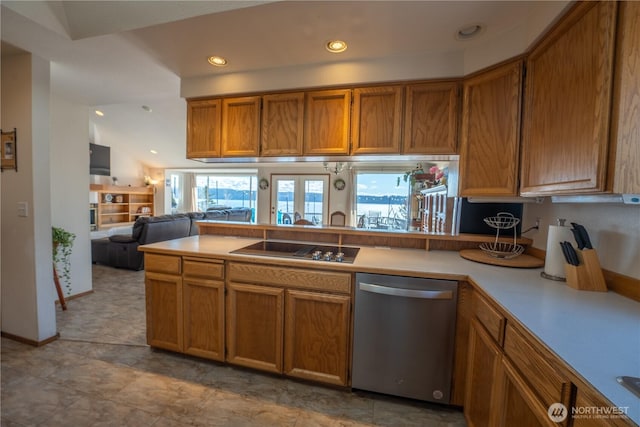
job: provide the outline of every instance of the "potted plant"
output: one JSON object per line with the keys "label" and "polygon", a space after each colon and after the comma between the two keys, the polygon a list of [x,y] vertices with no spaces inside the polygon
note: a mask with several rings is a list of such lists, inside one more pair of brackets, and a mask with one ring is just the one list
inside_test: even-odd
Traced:
{"label": "potted plant", "polygon": [[[413,189],[417,180],[425,179],[425,173],[421,163],[418,163],[415,168],[415,169],[405,172],[403,176],[403,182],[410,182],[410,188]],[[400,177],[398,177],[397,186],[401,185],[400,184]]]}
{"label": "potted plant", "polygon": [[[446,172],[442,170],[437,166],[432,166],[427,173],[424,170],[422,164],[418,163],[415,169],[405,172],[403,178],[404,182],[410,182],[410,188],[413,190],[417,181],[424,181],[428,187],[430,187],[446,183]],[[397,186],[400,186],[400,177],[398,177]]]}
{"label": "potted plant", "polygon": [[60,280],[64,281],[67,295],[70,295],[71,291],[71,267],[70,258],[75,237],[75,234],[59,227],[52,227],[52,234],[53,256],[54,267],[59,266],[62,268],[58,276]]}

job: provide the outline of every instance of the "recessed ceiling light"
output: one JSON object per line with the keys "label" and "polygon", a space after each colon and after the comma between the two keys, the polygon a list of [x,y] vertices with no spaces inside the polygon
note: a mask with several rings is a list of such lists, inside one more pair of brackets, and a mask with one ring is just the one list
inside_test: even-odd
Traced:
{"label": "recessed ceiling light", "polygon": [[329,52],[336,53],[344,52],[347,48],[347,44],[345,41],[339,40],[331,40],[326,44],[326,48]]}
{"label": "recessed ceiling light", "polygon": [[150,153],[154,154],[158,154],[159,153],[155,150],[153,149],[149,151],[151,152]]}
{"label": "recessed ceiling light", "polygon": [[467,25],[459,29],[456,34],[456,38],[459,40],[467,40],[475,37],[479,35],[484,30],[484,26],[480,24],[470,24],[472,25]]}
{"label": "recessed ceiling light", "polygon": [[152,108],[147,105],[142,105],[141,109],[142,108],[145,111],[150,113],[151,111],[152,113]]}
{"label": "recessed ceiling light", "polygon": [[101,110],[95,110],[95,113],[96,115],[101,117],[105,115],[104,114]]}
{"label": "recessed ceiling light", "polygon": [[211,56],[208,58],[208,62],[212,65],[217,66],[225,66],[227,65],[227,61],[225,58],[218,56]]}

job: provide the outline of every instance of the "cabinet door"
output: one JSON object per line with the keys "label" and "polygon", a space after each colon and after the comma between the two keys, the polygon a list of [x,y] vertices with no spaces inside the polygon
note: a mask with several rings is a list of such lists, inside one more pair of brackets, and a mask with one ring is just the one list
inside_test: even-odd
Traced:
{"label": "cabinet door", "polygon": [[[572,416],[573,418],[572,427],[620,427],[633,425],[625,414],[625,407],[619,408],[604,398],[592,389],[584,385],[579,385],[576,394],[575,403],[573,406],[576,412]],[[596,413],[594,408],[604,411],[608,411],[612,414],[608,416]]]}
{"label": "cabinet door", "polygon": [[496,404],[495,393],[499,384],[496,378],[501,360],[501,350],[475,317],[471,322],[469,333],[468,364],[466,375],[464,410],[465,417],[469,426],[473,427],[496,426],[497,414],[494,408]]}
{"label": "cabinet door", "polygon": [[345,155],[349,153],[349,139],[351,96],[351,90],[327,90],[306,93],[305,110],[304,143],[304,153],[308,155]]}
{"label": "cabinet door", "polygon": [[547,35],[528,57],[525,96],[522,155],[521,194],[529,195],[562,194],[605,191],[605,184],[608,146],[614,42],[616,23],[616,2],[579,2],[552,32]]}
{"label": "cabinet door", "polygon": [[261,96],[252,96],[254,97],[228,98],[222,101],[222,155],[225,157],[238,157],[259,156],[260,132],[260,116]]}
{"label": "cabinet door", "polygon": [[352,130],[353,149],[351,154],[400,154],[400,148],[402,128],[403,86],[389,86],[385,87],[359,88],[354,89],[354,104]]}
{"label": "cabinet door", "polygon": [[347,368],[349,363],[350,311],[351,297],[343,295],[335,295],[301,291],[287,291],[285,312],[286,316],[284,372],[288,375],[306,379],[339,385],[346,386],[348,382]]}
{"label": "cabinet door", "polygon": [[183,348],[182,297],[182,280],[180,276],[149,272],[145,272],[145,279],[147,333],[147,343],[151,346],[181,352]]}
{"label": "cabinet door", "polygon": [[262,125],[262,139],[261,156],[301,156],[303,152],[304,104],[304,92],[296,93],[276,94],[263,96]]}
{"label": "cabinet door", "polygon": [[618,30],[614,85],[612,120],[612,151],[610,157],[608,176],[608,189],[616,193],[636,194],[640,193],[640,132],[640,77],[640,24],[640,2],[634,1],[619,2]]}
{"label": "cabinet door", "polygon": [[196,158],[219,157],[221,153],[220,149],[221,139],[221,99],[215,99],[213,100],[200,100],[188,101],[187,106],[187,158]]}
{"label": "cabinet door", "polygon": [[457,135],[459,106],[458,97],[458,82],[448,82],[446,83],[428,83],[408,86],[406,94],[405,119],[403,143],[403,153],[408,154],[455,154],[457,147]]}
{"label": "cabinet door", "polygon": [[518,180],[521,91],[522,83],[522,61],[518,60],[480,74],[465,81],[463,88],[463,106],[460,157],[460,190],[462,196],[514,196],[518,194]]}
{"label": "cabinet door", "polygon": [[224,361],[224,282],[220,281],[200,279],[183,279],[184,317],[184,352],[192,355],[219,361]]}
{"label": "cabinet door", "polygon": [[264,286],[260,286],[230,282],[228,286],[227,303],[227,320],[226,324],[228,353],[227,362],[235,364],[272,372],[282,373],[282,368],[284,289]]}
{"label": "cabinet door", "polygon": [[544,407],[540,405],[533,390],[527,387],[524,381],[505,358],[501,363],[497,381],[500,383],[495,409],[499,412],[498,424],[491,424],[496,426],[505,427],[517,426],[520,427],[551,427],[567,425],[568,415],[568,408],[562,408],[557,414],[559,423],[552,421],[548,413],[548,408]]}

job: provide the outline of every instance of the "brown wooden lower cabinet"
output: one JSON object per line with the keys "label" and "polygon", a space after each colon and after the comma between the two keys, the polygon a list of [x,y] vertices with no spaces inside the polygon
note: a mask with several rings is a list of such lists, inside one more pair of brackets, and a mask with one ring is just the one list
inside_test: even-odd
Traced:
{"label": "brown wooden lower cabinet", "polygon": [[351,341],[351,273],[344,273],[287,268],[245,263],[229,263],[226,301],[227,319],[226,329],[227,341],[227,362],[314,381],[343,386],[348,385]]}
{"label": "brown wooden lower cabinet", "polygon": [[184,353],[213,360],[224,361],[225,357],[224,346],[224,282],[215,280],[197,279],[188,279],[184,278],[183,283],[184,317]]}
{"label": "brown wooden lower cabinet", "polygon": [[[582,427],[627,426],[634,424],[619,413],[612,417],[584,414],[579,413],[597,410],[613,412],[618,410],[599,393],[579,377],[566,364],[520,324],[518,320],[508,316],[491,298],[481,295],[475,287],[471,292],[472,300],[468,332],[466,379],[464,386],[464,413],[468,426],[473,427],[559,427]],[[555,415],[564,416],[553,420],[549,413],[550,408],[555,408]],[[458,316],[458,321],[466,321],[465,316]],[[465,351],[464,346],[458,346],[458,351]]]}
{"label": "brown wooden lower cabinet", "polygon": [[501,361],[501,350],[493,339],[476,318],[472,318],[470,326],[469,335],[467,377],[465,388],[464,413],[469,427],[497,426],[497,413],[493,409],[498,399],[496,395],[498,383],[497,379]]}
{"label": "brown wooden lower cabinet", "polygon": [[221,260],[209,260],[176,256],[151,254],[147,253],[145,257],[146,272],[145,277],[147,332],[147,342],[150,346],[220,361],[224,361],[224,265]]}
{"label": "brown wooden lower cabinet", "polygon": [[[347,387],[350,382],[352,295],[352,273],[293,268],[192,257],[145,253],[145,275],[147,342],[150,346],[318,382]],[[456,368],[456,404],[463,404],[465,417],[470,427],[517,427],[558,426],[587,427],[632,425],[623,416],[603,417],[582,412],[598,408],[611,411],[612,404],[578,376],[515,319],[511,317],[492,299],[476,289],[474,284],[465,286],[464,301],[459,306],[457,341],[457,365],[466,362],[466,366]],[[548,416],[549,405],[557,402],[566,406],[568,418],[557,423]],[[577,410],[577,416],[572,417],[572,410]]]}
{"label": "brown wooden lower cabinet", "polygon": [[[589,387],[579,384],[573,409],[576,411],[572,416],[572,427],[607,427],[628,426],[633,424],[624,418],[624,408],[616,408],[598,396]],[[598,411],[603,411],[606,415],[598,414]]]}
{"label": "brown wooden lower cabinet", "polygon": [[284,289],[275,287],[244,284],[230,282],[227,287],[228,291],[226,303],[227,315],[226,331],[227,337],[227,362],[276,373],[282,373],[283,361],[282,357],[283,339],[284,297]]}
{"label": "brown wooden lower cabinet", "polygon": [[181,276],[150,272],[146,272],[145,277],[147,336],[147,343],[151,346],[169,350],[181,352],[183,347],[182,313],[182,280]]}
{"label": "brown wooden lower cabinet", "polygon": [[351,298],[345,295],[336,295],[314,292],[288,290],[286,294],[285,349],[285,373],[291,376],[345,386],[348,382],[348,364],[349,358]]}
{"label": "brown wooden lower cabinet", "polygon": [[547,412],[547,408],[540,405],[537,399],[535,391],[529,388],[525,381],[505,357],[503,357],[499,368],[498,385],[496,395],[496,399],[494,407],[498,413],[496,418],[498,424],[491,424],[496,426],[507,427],[515,426],[522,427],[541,427],[546,426],[550,427],[562,425],[566,425],[568,418],[565,418],[565,422],[557,423],[551,420]]}

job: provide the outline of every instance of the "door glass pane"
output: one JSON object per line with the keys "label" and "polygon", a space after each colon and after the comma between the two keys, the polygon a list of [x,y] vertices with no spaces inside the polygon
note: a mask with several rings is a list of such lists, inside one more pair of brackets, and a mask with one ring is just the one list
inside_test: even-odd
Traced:
{"label": "door glass pane", "polygon": [[305,179],[304,184],[304,211],[302,214],[303,218],[308,220],[316,224],[324,224],[324,198],[325,184],[324,180],[309,179]]}
{"label": "door glass pane", "polygon": [[295,179],[277,179],[276,193],[277,207],[277,211],[276,224],[293,224],[294,220],[295,204]]}

